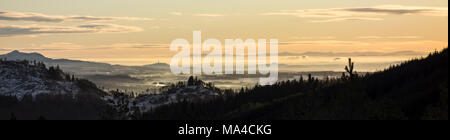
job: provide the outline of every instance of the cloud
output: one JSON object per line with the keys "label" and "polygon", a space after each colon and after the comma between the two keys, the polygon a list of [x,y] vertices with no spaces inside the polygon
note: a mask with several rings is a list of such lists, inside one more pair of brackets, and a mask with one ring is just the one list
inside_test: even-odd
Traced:
{"label": "cloud", "polygon": [[63,42],[56,42],[52,43],[39,45],[38,49],[51,50],[80,50],[88,48],[86,47],[85,46],[71,43]]}
{"label": "cloud", "polygon": [[394,15],[414,15],[435,16],[448,16],[448,8],[436,7],[424,7],[412,6],[392,5],[384,5],[382,6],[373,7],[355,8],[350,8],[344,9],[342,10],[351,12],[360,13],[369,13],[373,14]]}
{"label": "cloud", "polygon": [[365,45],[370,45],[369,43],[365,42],[354,41],[350,41],[332,40],[311,40],[309,41],[304,41],[286,42],[280,42],[279,44],[280,46],[293,45],[318,45],[335,46],[351,46],[358,45],[363,46],[361,45],[367,46]]}
{"label": "cloud", "polygon": [[[315,9],[297,10],[282,10],[274,12],[266,13],[261,14],[264,15],[277,15],[294,16],[302,18],[312,18],[316,19],[311,22],[329,22],[352,21],[374,21],[383,20],[380,18],[373,18],[373,16],[392,15],[410,15],[433,16],[448,16],[448,8],[440,7],[423,7],[413,6],[391,5],[380,5],[382,6],[368,7],[346,8]],[[321,19],[322,20],[317,20],[317,19]]]}
{"label": "cloud", "polygon": [[222,17],[226,15],[216,14],[194,14],[194,16],[203,17]]}
{"label": "cloud", "polygon": [[313,20],[310,22],[319,23],[335,22],[353,21],[380,21],[384,19],[378,18],[363,18],[353,17],[351,18],[335,18],[323,20]]}
{"label": "cloud", "polygon": [[90,32],[99,33],[120,33],[137,32],[142,31],[142,29],[137,27],[130,26],[126,26],[113,24],[91,24],[89,25],[81,25],[77,27],[80,28],[85,29],[89,29],[92,31]]}
{"label": "cloud", "polygon": [[161,27],[159,26],[151,26],[153,27],[149,27],[149,29],[154,30],[161,29]]}
{"label": "cloud", "polygon": [[169,46],[168,44],[120,44],[120,46],[128,48],[143,49],[163,49],[167,48],[168,50]]}
{"label": "cloud", "polygon": [[[299,53],[283,52],[279,53],[279,56],[293,57],[298,56],[303,56],[301,57],[310,56],[322,56],[345,57],[364,56],[412,56],[423,55],[427,54],[426,52],[406,51],[397,51],[395,52],[309,52]],[[336,60],[340,59],[339,57],[338,59],[334,59]]]}
{"label": "cloud", "polygon": [[130,17],[103,17],[85,16],[70,16],[72,17],[67,17],[65,21],[97,21],[113,21],[120,20],[137,21],[147,21],[154,20],[150,18],[146,18]]}
{"label": "cloud", "polygon": [[30,47],[22,48],[13,48],[15,49],[7,48],[0,48],[0,51],[9,51],[13,50],[30,51],[67,51],[88,50],[101,50],[122,49],[168,49],[170,45],[166,44],[152,44],[132,43],[119,43],[104,45],[98,45],[88,46],[77,44],[65,42],[55,42],[51,43],[37,45],[35,44],[31,44]]}
{"label": "cloud", "polygon": [[141,31],[143,30],[137,27],[127,26],[126,26],[111,24],[88,24],[86,25],[82,25],[73,27],[65,26],[55,26],[33,25],[24,26],[20,25],[0,25],[0,37],[24,36],[34,36],[48,34],[64,34],[87,33],[119,33],[136,32]]}
{"label": "cloud", "polygon": [[125,17],[105,17],[85,16],[80,16],[76,15],[72,16],[49,15],[47,15],[39,13],[32,13],[12,12],[5,12],[0,11],[0,20],[9,21],[21,21],[42,22],[66,22],[70,21],[75,22],[94,22],[105,21],[126,20],[154,20],[150,18]]}
{"label": "cloud", "polygon": [[287,57],[287,59],[292,60],[304,59],[304,60],[308,59],[308,56],[291,56]]}
{"label": "cloud", "polygon": [[176,16],[182,16],[184,14],[180,12],[172,12],[169,14]]}
{"label": "cloud", "polygon": [[58,51],[75,50],[80,50],[91,49],[84,46],[71,43],[63,42],[55,42],[51,43],[38,45],[34,44],[30,44],[30,47],[22,48],[17,48],[11,49],[13,48],[4,49],[9,51],[13,50],[28,51],[34,51],[38,52],[43,51]]}
{"label": "cloud", "polygon": [[420,36],[361,36],[356,38],[360,39],[418,39],[423,37]]}
{"label": "cloud", "polygon": [[100,45],[93,48],[100,48],[117,49],[136,49],[167,49],[169,48],[169,44],[153,44],[135,43],[114,43],[116,44],[104,45]]}
{"label": "cloud", "polygon": [[0,20],[17,21],[25,21],[44,22],[60,22],[64,21],[64,18],[60,16],[50,16],[42,14],[36,13],[27,13],[9,12],[0,12]]}
{"label": "cloud", "polygon": [[291,39],[300,40],[310,40],[315,39],[326,40],[330,40],[338,38],[334,36],[321,36],[317,37],[305,36],[294,36],[292,37],[291,38]]}

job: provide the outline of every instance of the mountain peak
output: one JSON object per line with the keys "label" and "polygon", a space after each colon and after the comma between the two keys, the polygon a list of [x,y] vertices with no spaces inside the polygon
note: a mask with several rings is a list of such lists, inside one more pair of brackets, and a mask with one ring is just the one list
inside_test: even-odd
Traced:
{"label": "mountain peak", "polygon": [[16,54],[25,55],[39,55],[44,56],[42,54],[34,52],[32,53],[28,53],[22,52],[18,50],[13,50],[15,51],[12,51],[6,55],[10,54],[9,55],[15,54],[18,55]]}
{"label": "mountain peak", "polygon": [[17,50],[15,50],[9,53],[7,54],[20,54],[21,52]]}
{"label": "mountain peak", "polygon": [[39,53],[27,53],[21,52],[17,50],[15,50],[9,53],[4,55],[0,55],[0,58],[5,58],[9,60],[33,60],[42,61],[49,60],[49,58],[48,58],[43,55]]}
{"label": "mountain peak", "polygon": [[171,65],[164,63],[157,62],[159,63],[149,64],[150,65],[145,65],[143,66],[152,67],[167,67]]}

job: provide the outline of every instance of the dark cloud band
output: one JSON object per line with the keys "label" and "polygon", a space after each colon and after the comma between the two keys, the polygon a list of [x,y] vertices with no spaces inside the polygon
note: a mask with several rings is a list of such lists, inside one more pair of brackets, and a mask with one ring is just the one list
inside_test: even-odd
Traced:
{"label": "dark cloud band", "polygon": [[39,13],[28,13],[14,12],[10,12],[0,11],[0,20],[9,21],[20,21],[41,22],[63,22],[67,21],[84,22],[106,21],[123,20],[153,20],[149,18],[126,17],[105,17],[85,16],[61,16],[47,15]]}
{"label": "dark cloud band", "polygon": [[117,25],[111,24],[93,24],[89,25],[83,25],[74,27],[56,26],[42,26],[36,25],[26,26],[4,25],[0,25],[0,37],[22,36],[31,35],[54,34],[63,34],[86,33],[115,33],[134,32],[141,31],[141,29],[137,27]]}

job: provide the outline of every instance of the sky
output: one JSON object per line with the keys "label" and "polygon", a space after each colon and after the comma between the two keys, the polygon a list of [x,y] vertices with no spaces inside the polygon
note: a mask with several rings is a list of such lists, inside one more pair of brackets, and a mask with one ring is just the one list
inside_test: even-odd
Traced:
{"label": "sky", "polygon": [[179,38],[183,38],[192,41],[193,31],[202,31],[202,39],[215,38],[223,41],[227,39],[279,39],[280,63],[297,64],[344,63],[346,57],[354,57],[357,61],[369,63],[381,63],[408,60],[448,46],[448,0],[315,0],[311,1],[301,0],[63,0],[0,0],[0,54],[7,53],[13,50],[19,50],[25,52],[38,52],[52,58],[62,58],[102,62],[125,65],[143,65],[158,62],[164,62],[169,63],[171,58],[176,52],[170,51],[169,46],[172,41]]}

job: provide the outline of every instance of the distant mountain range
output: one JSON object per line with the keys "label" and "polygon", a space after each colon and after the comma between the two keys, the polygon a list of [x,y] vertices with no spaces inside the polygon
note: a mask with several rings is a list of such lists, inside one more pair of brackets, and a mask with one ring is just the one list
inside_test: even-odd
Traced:
{"label": "distant mountain range", "polygon": [[1,55],[0,54],[0,58],[5,58],[9,60],[30,60],[43,61],[41,62],[48,61],[52,61],[52,59],[46,57],[41,54],[37,53],[23,53],[16,50],[7,54]]}
{"label": "distant mountain range", "polygon": [[113,65],[105,63],[82,61],[77,60],[61,59],[55,59],[49,58],[39,53],[26,53],[18,51],[13,51],[11,52],[0,56],[0,58],[15,61],[27,60],[32,62],[34,61],[39,62],[43,62],[47,66],[56,66],[60,67],[63,71],[72,75],[76,75],[76,77],[83,78],[92,81],[101,87],[112,89],[126,89],[130,90],[135,89],[144,90],[150,87],[147,83],[159,82],[159,79],[152,78],[150,82],[148,79],[143,78],[139,79],[131,76],[132,75],[160,75],[170,72],[170,67],[168,64],[162,63],[151,64],[142,66],[131,66]]}
{"label": "distant mountain range", "polygon": [[169,70],[170,65],[163,63],[159,63],[141,66],[131,66],[113,65],[105,63],[93,62],[75,60],[63,59],[54,59],[46,57],[44,55],[37,53],[24,53],[16,50],[9,53],[0,56],[2,58],[9,60],[22,60],[35,61],[42,62],[49,66],[58,66],[62,69],[67,72],[72,73],[79,75],[83,75],[106,74],[111,75],[120,74],[145,73],[145,71],[149,71],[153,72],[158,71],[165,71]]}

